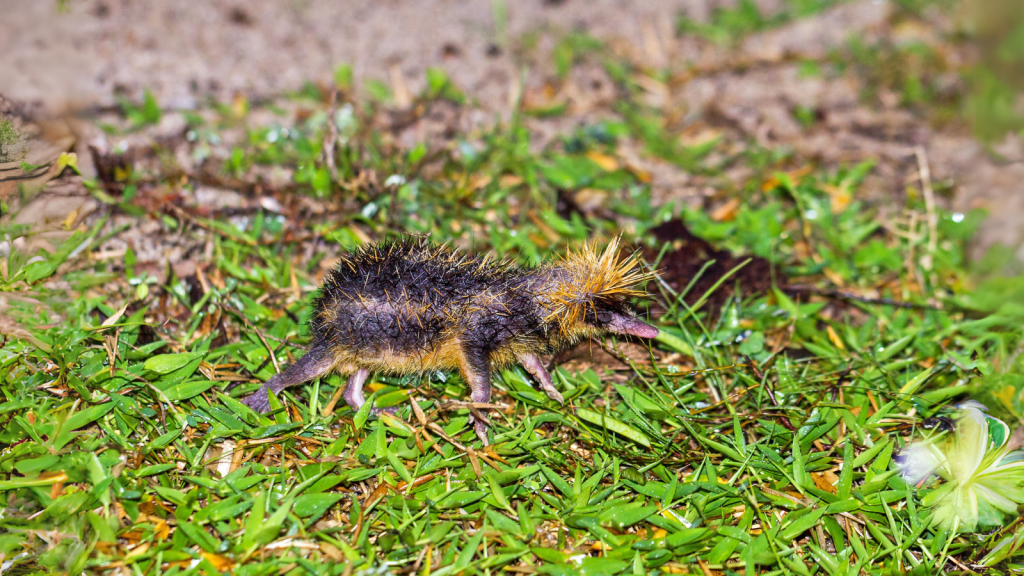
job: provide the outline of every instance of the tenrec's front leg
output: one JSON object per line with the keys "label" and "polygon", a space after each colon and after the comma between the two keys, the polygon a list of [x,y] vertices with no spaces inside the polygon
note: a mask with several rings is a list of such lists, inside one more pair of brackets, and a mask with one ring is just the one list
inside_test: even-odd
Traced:
{"label": "tenrec's front leg", "polygon": [[[351,374],[344,392],[343,397],[345,401],[353,410],[358,411],[365,403],[365,399],[363,391],[363,387],[369,374],[369,370],[361,367]],[[386,408],[371,408],[370,415],[378,415],[382,412],[387,412],[390,414],[395,414],[401,406],[395,406]]]}
{"label": "tenrec's front leg", "polygon": [[268,391],[272,391],[277,395],[286,387],[297,385],[313,379],[330,371],[336,364],[328,346],[317,345],[310,348],[305,355],[284,371],[272,377],[259,389],[253,394],[242,400],[242,402],[258,413],[264,413],[270,410]]}
{"label": "tenrec's front leg", "polygon": [[[490,355],[486,351],[467,347],[463,351],[459,364],[460,372],[471,388],[470,400],[474,403],[489,403],[491,395],[491,366]],[[477,409],[471,410],[470,422],[474,424],[475,431],[485,447],[489,444],[487,436],[487,421]],[[478,415],[473,414],[474,410]]]}
{"label": "tenrec's front leg", "polygon": [[352,409],[357,411],[362,407],[365,402],[363,391],[364,384],[369,374],[369,370],[361,367],[351,374],[344,392],[343,397],[345,401]]}
{"label": "tenrec's front leg", "polygon": [[560,392],[556,389],[550,374],[536,355],[531,353],[520,355],[519,360],[522,365],[539,383],[541,387],[550,398],[560,403],[565,402]]}

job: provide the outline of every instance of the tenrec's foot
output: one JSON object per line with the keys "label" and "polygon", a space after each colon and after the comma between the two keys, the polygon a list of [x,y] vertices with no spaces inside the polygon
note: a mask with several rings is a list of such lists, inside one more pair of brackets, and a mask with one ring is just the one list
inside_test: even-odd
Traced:
{"label": "tenrec's foot", "polygon": [[270,408],[268,389],[262,386],[259,390],[240,401],[254,411],[261,414],[268,412]]}
{"label": "tenrec's foot", "polygon": [[556,389],[552,387],[551,388],[542,386],[543,389],[550,399],[554,400],[560,404],[564,404],[564,399],[561,393]]}
{"label": "tenrec's foot", "polygon": [[481,441],[483,446],[488,446],[489,443],[487,435],[488,423],[485,419],[476,417],[471,414],[468,421],[473,424],[476,435]]}
{"label": "tenrec's foot", "polygon": [[552,377],[538,357],[534,354],[525,354],[520,357],[520,361],[523,366],[539,383],[543,391],[547,394],[549,398],[554,400],[560,404],[564,404],[564,398],[555,386]]}

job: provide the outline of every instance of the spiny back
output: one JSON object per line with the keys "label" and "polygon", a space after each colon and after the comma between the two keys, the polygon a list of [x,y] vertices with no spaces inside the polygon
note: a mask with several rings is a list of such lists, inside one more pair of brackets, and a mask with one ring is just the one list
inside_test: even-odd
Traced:
{"label": "spiny back", "polygon": [[510,263],[471,256],[444,245],[434,245],[422,237],[404,237],[364,247],[342,257],[339,265],[326,276],[320,292],[314,300],[311,330],[315,338],[354,348],[369,349],[392,348],[423,348],[443,333],[450,323],[479,295],[504,291],[524,276],[524,272]]}
{"label": "spiny back", "polygon": [[468,255],[444,245],[434,245],[422,236],[401,238],[363,247],[342,257],[339,265],[325,277],[322,297],[369,298],[380,301],[396,302],[396,299],[440,303],[446,300],[463,298],[501,284],[513,276],[517,269],[506,261],[497,262]]}

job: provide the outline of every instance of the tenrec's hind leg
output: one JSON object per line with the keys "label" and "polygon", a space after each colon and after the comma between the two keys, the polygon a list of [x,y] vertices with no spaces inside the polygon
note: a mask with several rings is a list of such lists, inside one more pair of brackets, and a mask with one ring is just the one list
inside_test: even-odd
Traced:
{"label": "tenrec's hind leg", "polygon": [[[470,386],[471,390],[470,398],[472,403],[486,404],[490,402],[491,392],[490,378],[491,374],[491,363],[489,354],[485,351],[472,348],[465,348],[459,366],[463,377]],[[471,409],[470,421],[474,426],[475,431],[485,447],[489,444],[487,433],[488,422],[479,409]]]}

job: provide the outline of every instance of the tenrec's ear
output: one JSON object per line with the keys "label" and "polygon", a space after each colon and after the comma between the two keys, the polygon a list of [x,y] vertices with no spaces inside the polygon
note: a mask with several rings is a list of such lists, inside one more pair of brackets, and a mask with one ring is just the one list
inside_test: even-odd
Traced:
{"label": "tenrec's ear", "polygon": [[612,313],[612,320],[605,326],[609,331],[620,334],[636,336],[644,338],[654,338],[660,333],[657,328],[650,325],[635,318],[619,313]]}

